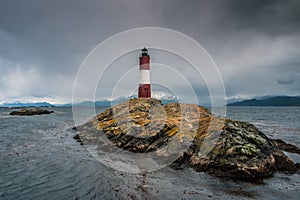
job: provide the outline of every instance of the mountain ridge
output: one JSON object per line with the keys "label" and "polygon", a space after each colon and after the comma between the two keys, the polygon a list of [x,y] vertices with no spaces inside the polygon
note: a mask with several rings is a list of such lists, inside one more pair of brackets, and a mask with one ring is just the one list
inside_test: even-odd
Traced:
{"label": "mountain ridge", "polygon": [[0,104],[0,107],[5,107],[9,108],[11,107],[15,108],[26,107],[54,107],[56,106],[47,102],[26,102],[16,101],[14,102],[7,102]]}
{"label": "mountain ridge", "polygon": [[[125,97],[126,96],[121,96],[116,98],[112,100],[107,99],[103,99],[95,101],[90,101],[88,100],[76,103],[55,104],[53,104],[46,102],[35,102],[37,103],[31,102],[25,102],[19,101],[11,102],[7,102],[0,104],[0,107],[12,108],[29,107],[70,107],[74,106],[79,107],[110,107],[110,106],[124,102],[130,99],[137,98],[137,95],[132,95]],[[176,97],[168,95],[153,95],[158,99],[159,99],[164,103],[162,104],[166,104],[174,102],[178,102],[178,100]]]}

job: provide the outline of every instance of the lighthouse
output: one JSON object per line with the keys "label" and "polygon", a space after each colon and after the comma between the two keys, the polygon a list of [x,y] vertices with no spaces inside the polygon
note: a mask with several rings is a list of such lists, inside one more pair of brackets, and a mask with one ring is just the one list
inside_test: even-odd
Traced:
{"label": "lighthouse", "polygon": [[139,83],[138,98],[151,98],[151,94],[150,79],[150,66],[149,62],[150,60],[150,56],[148,55],[148,51],[146,48],[142,48],[142,53],[139,59],[139,66],[140,64],[139,73]]}

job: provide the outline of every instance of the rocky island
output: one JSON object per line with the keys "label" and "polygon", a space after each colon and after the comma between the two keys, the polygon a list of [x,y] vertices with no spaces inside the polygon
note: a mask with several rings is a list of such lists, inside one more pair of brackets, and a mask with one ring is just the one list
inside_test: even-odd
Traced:
{"label": "rocky island", "polygon": [[[206,172],[215,176],[254,182],[260,182],[264,179],[272,176],[275,172],[280,171],[287,173],[295,173],[299,168],[299,163],[295,163],[288,157],[284,153],[282,150],[300,154],[300,149],[294,145],[288,144],[280,140],[273,140],[269,138],[261,132],[253,125],[245,122],[232,120],[227,118],[213,116],[206,108],[196,105],[191,104],[171,103],[164,106],[159,100],[151,98],[141,98],[130,100],[107,109],[107,110],[93,118],[83,125],[76,127],[78,134],[73,138],[86,145],[97,144],[99,148],[105,148],[106,144],[99,136],[103,134],[117,147],[124,150],[137,153],[157,152],[158,156],[165,157],[169,156],[167,152],[163,153],[157,151],[175,140],[179,143],[184,143],[188,140],[192,141],[176,160],[170,166],[179,170],[185,167],[190,167],[199,172]],[[157,113],[152,116],[151,113]]]}
{"label": "rocky island", "polygon": [[25,108],[27,109],[22,109],[17,111],[13,111],[9,114],[12,115],[27,116],[37,115],[50,114],[54,112],[55,111],[49,111],[44,109],[38,108]]}

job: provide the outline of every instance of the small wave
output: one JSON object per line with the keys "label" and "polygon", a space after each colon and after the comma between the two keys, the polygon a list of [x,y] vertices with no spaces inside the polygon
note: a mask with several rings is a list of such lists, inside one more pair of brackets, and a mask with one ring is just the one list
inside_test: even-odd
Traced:
{"label": "small wave", "polygon": [[253,122],[254,125],[262,126],[266,126],[270,127],[277,126],[273,124],[269,124],[258,122]]}
{"label": "small wave", "polygon": [[0,119],[9,118],[13,118],[18,116],[6,115],[0,115]]}
{"label": "small wave", "polygon": [[57,114],[66,114],[68,112],[58,111],[55,110],[54,113]]}
{"label": "small wave", "polygon": [[64,132],[76,133],[75,129],[74,131],[75,124],[74,126],[65,128]]}

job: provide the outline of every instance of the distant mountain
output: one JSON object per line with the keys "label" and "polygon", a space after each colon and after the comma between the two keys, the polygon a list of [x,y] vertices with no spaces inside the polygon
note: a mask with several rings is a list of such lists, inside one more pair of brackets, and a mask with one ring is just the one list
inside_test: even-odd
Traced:
{"label": "distant mountain", "polygon": [[47,102],[43,102],[31,103],[16,101],[17,102],[7,103],[9,102],[0,104],[0,107],[53,107],[55,106]]}
{"label": "distant mountain", "polygon": [[58,107],[72,107],[72,103],[68,103],[64,104],[56,104],[53,106]]}
{"label": "distant mountain", "polygon": [[232,103],[227,104],[227,106],[300,106],[300,97],[281,96],[276,96],[278,97],[263,98],[259,100],[258,99],[254,99],[246,100],[238,102]]}
{"label": "distant mountain", "polygon": [[75,106],[82,107],[107,107],[111,106],[111,104],[112,102],[108,100],[104,100],[100,101],[95,101],[97,102],[89,101],[85,101],[78,103],[74,104]]}
{"label": "distant mountain", "polygon": [[[109,107],[126,101],[130,99],[137,98],[137,96],[136,95],[132,95],[127,97],[121,96],[113,100],[109,100],[105,99],[96,101],[95,102],[91,101],[85,101],[73,104],[75,105],[73,106],[82,107]],[[178,102],[177,98],[172,96],[162,95],[153,95],[153,99],[154,98],[161,100],[163,104],[167,104],[173,102]],[[64,104],[54,105],[57,107],[72,107],[72,103],[66,103],[68,104]]]}

